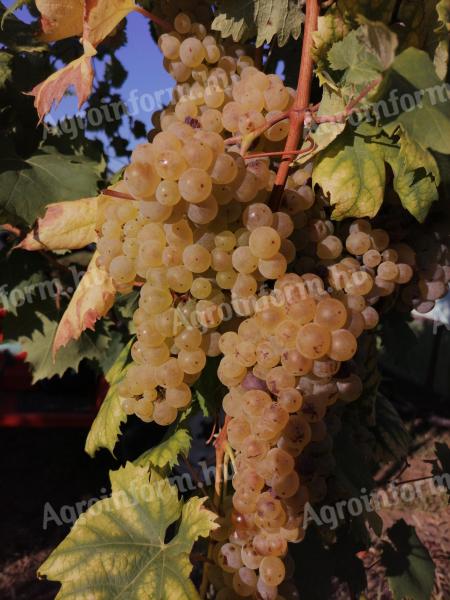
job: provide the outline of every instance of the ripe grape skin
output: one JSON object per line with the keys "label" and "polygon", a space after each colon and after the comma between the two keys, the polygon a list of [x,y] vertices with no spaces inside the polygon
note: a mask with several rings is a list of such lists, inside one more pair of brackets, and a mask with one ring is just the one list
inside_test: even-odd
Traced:
{"label": "ripe grape skin", "polygon": [[327,354],[331,344],[331,335],[328,329],[316,323],[308,323],[310,324],[303,325],[297,336],[297,347],[301,354],[307,358],[315,360],[321,358]]}

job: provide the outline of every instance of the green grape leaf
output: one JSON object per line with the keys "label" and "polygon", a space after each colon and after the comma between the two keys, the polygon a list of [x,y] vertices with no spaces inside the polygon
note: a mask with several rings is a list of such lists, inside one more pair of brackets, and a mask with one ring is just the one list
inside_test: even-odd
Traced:
{"label": "green grape leaf", "polygon": [[397,37],[383,23],[364,21],[363,25],[349,33],[342,40],[335,43],[327,54],[330,67],[336,71],[343,71],[340,83],[344,85],[360,87],[378,78],[380,73],[386,70],[393,62],[397,45]]}
{"label": "green grape leaf", "polygon": [[[345,129],[345,121],[340,122],[327,122],[321,123],[312,131],[311,136],[315,145],[314,149],[310,152],[300,155],[295,164],[303,164],[310,161],[312,157],[319,153],[331,144]],[[319,117],[324,115],[331,116],[342,114],[345,108],[345,103],[341,95],[324,86],[323,94],[319,109],[317,114]],[[306,141],[303,146],[302,150],[308,147],[310,143]]]}
{"label": "green grape leaf", "polygon": [[43,215],[48,204],[95,195],[97,191],[97,183],[104,165],[82,155],[68,155],[60,154],[50,147],[45,147],[38,151],[27,159],[17,156],[11,148],[4,149],[0,158],[0,212],[9,216],[11,221],[22,223],[32,226],[37,218]]}
{"label": "green grape leaf", "polygon": [[179,461],[180,454],[185,457],[188,455],[191,444],[191,436],[186,428],[182,427],[170,433],[158,446],[157,446],[143,453],[134,463],[140,466],[151,466],[160,469],[173,468]]}
{"label": "green grape leaf", "polygon": [[390,165],[394,173],[394,188],[405,208],[420,222],[424,221],[433,202],[439,200],[438,187],[440,183],[439,169],[435,159],[430,152],[419,145],[406,134],[400,134],[400,149],[386,147],[386,160]]}
{"label": "green grape leaf", "polygon": [[426,53],[415,48],[409,48],[397,56],[380,89],[380,99],[393,109],[384,111],[380,121],[388,135],[392,136],[400,127],[412,140],[421,146],[445,154],[450,154],[450,105],[448,101],[447,84],[442,82],[437,75],[432,61]]}
{"label": "green grape leaf", "polygon": [[371,138],[377,130],[365,124],[355,129],[349,127],[331,144],[315,158],[313,173],[313,184],[321,186],[324,192],[330,195],[330,201],[334,208],[332,218],[338,220],[348,217],[375,217],[383,201],[385,182],[385,168],[382,144],[378,144]]}
{"label": "green grape leaf", "polygon": [[434,585],[435,577],[435,566],[428,551],[417,536],[414,528],[401,519],[394,524],[387,532],[390,542],[384,542],[382,549],[382,563],[386,570],[386,576],[395,600],[403,600],[407,598],[413,600],[430,600]]}
{"label": "green grape leaf", "polygon": [[37,315],[42,322],[42,330],[36,328],[31,337],[20,337],[19,341],[23,349],[27,354],[27,362],[31,365],[33,372],[33,384],[38,381],[56,376],[61,376],[69,369],[77,370],[80,363],[83,359],[94,360],[101,356],[107,350],[109,342],[108,336],[102,333],[84,332],[78,340],[71,342],[59,353],[54,363],[52,357],[52,344],[58,325],[58,321],[52,321],[45,315],[38,312]]}
{"label": "green grape leaf", "polygon": [[[92,600],[104,600],[108,598],[123,598],[127,600],[141,600],[146,597],[155,600],[198,600],[199,596],[189,576],[192,570],[189,555],[196,540],[200,537],[207,537],[212,529],[216,529],[215,514],[204,508],[204,499],[193,497],[183,504],[179,499],[177,488],[153,471],[149,482],[148,469],[128,463],[125,467],[111,473],[112,497],[101,500],[87,510],[78,520],[67,537],[54,551],[39,570],[38,576],[61,582],[62,586],[55,600],[67,600],[83,596]],[[174,534],[173,526],[178,521],[178,525]]]}
{"label": "green grape leaf", "polygon": [[256,46],[258,47],[266,43],[270,43],[276,35],[279,47],[285,45],[291,36],[296,40],[300,36],[304,15],[302,8],[305,0],[251,0],[244,2],[240,0],[219,0],[217,7],[217,15],[212,24],[212,29],[219,31],[224,38],[231,36],[235,42],[245,41],[256,36]]}
{"label": "green grape leaf", "polygon": [[[100,448],[107,448],[114,456],[114,448],[120,433],[120,425],[127,420],[126,414],[121,405],[118,393],[118,387],[125,376],[129,359],[130,352],[133,341],[132,339],[124,348],[107,374],[106,379],[109,385],[109,390],[92,425],[86,440],[85,446],[85,450],[92,458]],[[63,347],[60,352],[65,352]]]}
{"label": "green grape leaf", "polygon": [[342,77],[343,84],[358,84],[367,82],[375,78],[380,70],[381,66],[375,55],[369,52],[365,51],[363,46],[358,37],[358,30],[353,30],[340,41],[335,43],[328,53],[328,60],[331,68],[337,71],[345,71]]}

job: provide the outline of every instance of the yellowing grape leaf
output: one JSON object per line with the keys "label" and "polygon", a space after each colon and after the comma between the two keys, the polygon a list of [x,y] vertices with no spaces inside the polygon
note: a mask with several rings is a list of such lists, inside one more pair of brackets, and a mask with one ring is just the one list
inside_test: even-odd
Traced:
{"label": "yellowing grape leaf", "polygon": [[142,454],[134,463],[143,466],[150,465],[162,469],[169,467],[171,468],[177,464],[179,455],[187,456],[191,445],[191,437],[187,429],[183,427],[174,432],[158,445]]}
{"label": "yellowing grape leaf", "polygon": [[[111,475],[112,492],[111,497],[101,500],[87,510],[78,520],[67,537],[54,551],[39,570],[38,576],[61,582],[62,587],[55,600],[67,600],[75,598],[85,598],[91,600],[108,600],[114,598],[128,600],[198,600],[199,596],[189,576],[192,570],[189,555],[196,540],[200,537],[207,537],[216,526],[214,513],[204,508],[204,498],[193,497],[184,504],[178,498],[178,489],[153,471],[149,481],[147,468],[128,464]],[[168,529],[179,520],[176,532],[168,540]]]}
{"label": "yellowing grape leaf", "polygon": [[95,229],[97,216],[97,197],[51,204],[47,208],[44,217],[39,218],[35,227],[17,247],[31,251],[43,249],[58,250],[73,250],[82,248],[96,241],[98,236]]}
{"label": "yellowing grape leaf", "polygon": [[120,398],[118,394],[118,387],[125,376],[128,364],[130,352],[133,341],[132,339],[124,348],[106,375],[106,379],[109,385],[109,390],[92,425],[86,440],[85,446],[85,450],[92,458],[100,448],[107,448],[114,456],[114,450],[120,431],[121,424],[126,421],[127,417],[121,405]]}
{"label": "yellowing grape leaf", "polygon": [[96,321],[106,315],[114,303],[116,292],[112,279],[106,270],[97,266],[98,253],[95,252],[86,272],[76,290],[59,324],[55,337],[53,347],[53,356],[62,347],[66,346],[70,340],[79,338],[82,332],[87,329],[94,329]]}
{"label": "yellowing grape leaf", "polygon": [[223,38],[231,36],[234,41],[244,41],[256,36],[256,47],[270,42],[276,35],[279,47],[286,44],[291,35],[295,40],[300,36],[302,24],[304,20],[303,7],[305,3],[304,0],[255,0],[251,1],[233,0],[222,0],[218,3],[216,11],[217,15],[212,24],[212,29],[220,31]]}
{"label": "yellowing grape leaf", "polygon": [[39,38],[45,42],[51,42],[74,36],[81,36],[83,29],[83,24],[84,0],[36,0],[36,6],[41,14],[41,25],[42,33]]}
{"label": "yellowing grape leaf", "polygon": [[87,42],[84,43],[85,52],[82,56],[68,64],[67,66],[49,76],[46,80],[34,87],[28,94],[35,97],[34,104],[39,116],[41,122],[46,114],[50,111],[55,102],[57,106],[69,87],[74,86],[78,100],[78,108],[86,101],[91,91],[94,76],[92,64],[92,58],[96,53],[95,48]]}
{"label": "yellowing grape leaf", "polygon": [[403,132],[400,138],[400,148],[385,146],[385,157],[394,172],[394,187],[404,207],[420,222],[424,221],[433,202],[438,200],[438,188],[440,181],[440,175],[438,166],[432,154],[415,142]]}
{"label": "yellowing grape leaf", "polygon": [[382,204],[385,184],[385,165],[382,145],[373,141],[371,137],[375,128],[363,124],[355,130],[349,127],[331,144],[315,158],[313,173],[313,185],[319,184],[325,193],[330,195],[330,202],[335,207],[332,215],[333,219],[340,220],[347,217],[374,217]]}
{"label": "yellowing grape leaf", "polygon": [[320,83],[330,82],[331,79],[327,71],[328,65],[327,54],[333,44],[343,39],[348,32],[349,26],[336,6],[335,4],[328,9],[326,13],[318,18],[318,28],[313,34],[313,40],[314,44],[312,50],[312,54],[316,65],[317,73]]}
{"label": "yellowing grape leaf", "polygon": [[118,24],[123,19],[132,11],[136,8],[134,0],[86,0],[85,7],[83,39],[88,41],[95,47],[109,35]]}

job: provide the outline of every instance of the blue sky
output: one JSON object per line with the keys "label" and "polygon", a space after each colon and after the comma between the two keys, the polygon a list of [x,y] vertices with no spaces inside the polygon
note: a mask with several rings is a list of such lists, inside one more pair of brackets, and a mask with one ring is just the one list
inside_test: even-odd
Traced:
{"label": "blue sky", "polygon": [[[156,93],[162,90],[161,100],[167,102],[168,96],[167,88],[173,87],[174,81],[166,72],[162,65],[162,57],[149,32],[148,19],[136,13],[131,13],[127,19],[127,28],[128,42],[123,48],[119,49],[116,55],[128,72],[128,76],[119,93],[126,102],[132,94],[138,99],[137,106],[139,112],[133,116],[144,122],[147,128],[151,128],[152,103],[156,104],[157,98]],[[57,120],[77,114],[77,102],[75,96],[68,94],[62,101],[58,108],[52,110],[51,119]],[[126,159],[110,157],[110,166],[113,171],[117,170],[126,163]],[[127,139],[132,138],[128,125],[127,118],[122,118],[123,124],[120,131],[121,136]],[[29,15],[26,7],[15,12],[17,17],[25,21],[29,21]],[[100,75],[102,65],[94,59],[94,66]],[[13,4],[13,0],[6,0],[5,4],[9,7]]]}

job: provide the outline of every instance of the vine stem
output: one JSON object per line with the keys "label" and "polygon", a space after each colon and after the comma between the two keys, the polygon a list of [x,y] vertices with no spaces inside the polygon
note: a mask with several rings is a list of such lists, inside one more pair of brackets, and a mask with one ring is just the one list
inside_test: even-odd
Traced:
{"label": "vine stem", "polygon": [[[285,151],[289,152],[298,148],[300,142],[303,136],[305,112],[309,105],[310,101],[311,90],[313,71],[313,60],[311,52],[313,41],[313,34],[317,27],[320,8],[318,0],[306,0],[306,13],[303,38],[299,76],[296,98],[290,116],[290,129],[286,142]],[[281,160],[274,183],[274,188],[270,200],[270,207],[275,211],[279,210],[284,189],[287,179],[291,162],[289,158]]]}
{"label": "vine stem", "polygon": [[167,32],[170,32],[174,29],[171,23],[159,17],[139,6],[136,6],[134,10],[147,18],[163,29]]}
{"label": "vine stem", "polygon": [[230,421],[230,417],[228,414],[225,418],[223,426],[218,435],[214,443],[215,448],[216,468],[215,486],[214,503],[216,509],[219,509],[222,492],[223,474],[224,476],[223,465],[227,441],[227,429]]}

